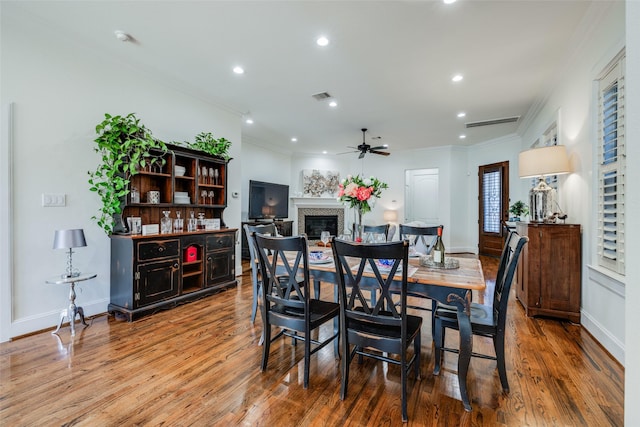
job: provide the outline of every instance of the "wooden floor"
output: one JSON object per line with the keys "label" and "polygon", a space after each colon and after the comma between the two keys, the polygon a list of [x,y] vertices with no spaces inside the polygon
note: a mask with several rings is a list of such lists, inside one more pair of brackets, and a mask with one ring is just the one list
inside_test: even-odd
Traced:
{"label": "wooden floor", "polygon": [[[399,368],[373,360],[352,364],[347,400],[339,401],[340,368],[330,345],[312,357],[310,387],[303,389],[302,344],[294,348],[288,338],[273,343],[267,372],[259,372],[262,347],[258,345],[262,322],[250,323],[251,284],[246,273],[239,286],[209,297],[129,323],[105,315],[94,318],[87,329],[78,324],[76,337],[71,341],[68,327],[63,328],[59,338],[48,331],[1,344],[0,424],[8,426],[86,425],[91,426],[156,425],[183,426],[191,425],[334,426],[376,426],[401,425]],[[434,377],[430,322],[423,322],[421,380],[416,382],[411,374],[408,386],[409,425],[480,426],[623,426],[623,369],[580,326],[556,320],[526,318],[512,294],[507,333],[507,364],[511,393],[503,395],[494,361],[473,358],[471,362],[468,387],[474,411],[466,413],[459,399],[455,354],[446,354],[442,374]],[[495,275],[497,260],[481,258],[490,286]],[[473,349],[487,351],[492,347],[488,339],[477,339]],[[324,286],[322,295],[331,298],[332,287]],[[448,334],[448,344],[454,344],[454,334]],[[329,327],[319,333],[329,334]]]}

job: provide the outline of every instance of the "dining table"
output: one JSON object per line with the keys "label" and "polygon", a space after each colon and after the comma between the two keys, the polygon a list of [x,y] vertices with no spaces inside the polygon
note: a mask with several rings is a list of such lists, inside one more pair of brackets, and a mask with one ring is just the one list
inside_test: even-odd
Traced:
{"label": "dining table", "polygon": [[[409,258],[407,285],[407,291],[410,296],[425,298],[456,307],[460,337],[459,342],[458,375],[460,394],[462,402],[466,411],[471,411],[472,407],[469,400],[467,388],[467,374],[472,352],[473,346],[470,318],[472,291],[483,292],[486,287],[481,261],[476,258],[448,256],[449,259],[457,261],[449,264],[457,264],[458,268],[435,268],[426,266],[420,256]],[[320,282],[331,283],[337,286],[336,268],[332,256],[330,248],[310,246],[309,251],[323,251],[326,255],[324,262],[319,262],[312,260],[308,263],[310,274],[313,278],[316,297],[319,298],[320,288]],[[391,290],[395,287],[399,290],[401,285],[402,275],[396,274]],[[364,272],[365,280],[367,276],[374,280],[373,273]],[[338,292],[334,292],[336,299]]]}

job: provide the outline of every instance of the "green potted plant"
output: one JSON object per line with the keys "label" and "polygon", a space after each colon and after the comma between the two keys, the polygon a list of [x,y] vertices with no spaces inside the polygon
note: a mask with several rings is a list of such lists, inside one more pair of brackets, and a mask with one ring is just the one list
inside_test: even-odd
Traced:
{"label": "green potted plant", "polygon": [[519,221],[521,216],[527,216],[529,213],[529,209],[527,205],[523,202],[519,200],[518,201],[511,205],[509,211],[510,213],[514,215],[511,219],[513,221]]}
{"label": "green potted plant", "polygon": [[95,171],[88,171],[89,177],[90,191],[96,192],[100,197],[102,204],[99,215],[92,217],[107,234],[127,232],[127,228],[121,217],[123,206],[130,191],[129,185],[132,176],[138,173],[139,169],[149,165],[166,163],[163,156],[168,151],[165,143],[154,138],[151,133],[139,120],[133,112],[125,116],[105,114],[105,119],[96,126],[97,137],[94,141],[97,145],[94,150],[101,155],[101,160]]}
{"label": "green potted plant", "polygon": [[186,144],[192,148],[214,156],[218,156],[224,158],[225,160],[229,160],[228,150],[230,149],[232,142],[222,137],[217,139],[216,140],[211,132],[200,132],[195,138],[195,142]]}

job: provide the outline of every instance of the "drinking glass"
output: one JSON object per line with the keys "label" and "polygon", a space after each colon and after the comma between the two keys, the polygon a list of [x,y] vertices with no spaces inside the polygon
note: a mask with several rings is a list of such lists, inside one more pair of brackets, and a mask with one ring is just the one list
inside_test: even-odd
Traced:
{"label": "drinking glass", "polygon": [[213,199],[215,195],[214,191],[212,190],[211,189],[208,193],[209,201],[212,206],[213,204]]}
{"label": "drinking glass", "polygon": [[215,171],[213,167],[212,166],[209,170],[210,184],[217,184],[217,180],[215,179],[215,175],[216,169]]}
{"label": "drinking glass", "polygon": [[202,169],[202,184],[207,184],[207,183],[208,177],[207,179],[208,174],[208,170],[206,166],[203,166]]}
{"label": "drinking glass", "polygon": [[386,242],[386,238],[384,234],[382,233],[374,233],[374,237],[373,241],[376,243],[384,243]]}
{"label": "drinking glass", "polygon": [[206,204],[207,191],[206,190],[202,190],[200,196],[201,194],[202,204]]}
{"label": "drinking glass", "polygon": [[215,184],[218,184],[219,174],[219,172],[217,168],[216,170],[215,168],[214,173]]}
{"label": "drinking glass", "polygon": [[330,232],[328,231],[322,231],[320,236],[320,240],[321,240],[324,246],[326,246],[330,239]]}

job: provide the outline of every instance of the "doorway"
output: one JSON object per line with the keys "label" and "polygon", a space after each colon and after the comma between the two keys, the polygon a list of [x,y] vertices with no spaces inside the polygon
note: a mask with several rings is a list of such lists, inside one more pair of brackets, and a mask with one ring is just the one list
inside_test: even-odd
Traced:
{"label": "doorway", "polygon": [[436,167],[432,169],[414,169],[405,171],[405,198],[404,223],[415,221],[420,221],[430,225],[436,225],[440,224],[439,213],[439,171]]}
{"label": "doorway", "polygon": [[509,189],[509,161],[479,166],[479,254],[483,255],[499,257],[501,254],[505,237],[503,223],[508,219]]}

